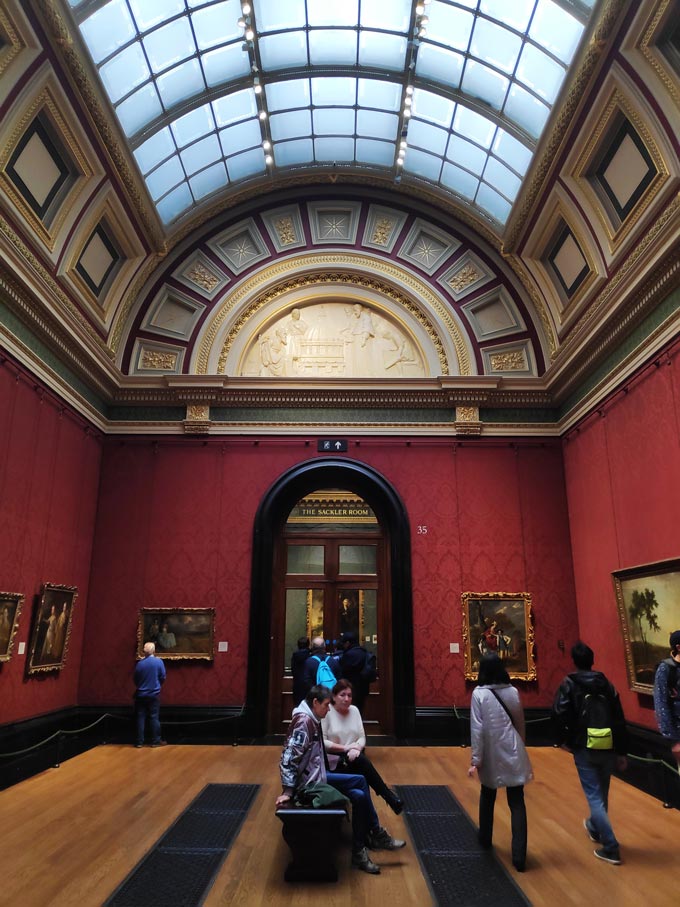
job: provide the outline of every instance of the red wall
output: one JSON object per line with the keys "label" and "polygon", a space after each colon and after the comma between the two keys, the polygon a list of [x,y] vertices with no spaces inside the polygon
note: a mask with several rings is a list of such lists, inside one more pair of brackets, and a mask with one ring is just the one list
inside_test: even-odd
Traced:
{"label": "red wall", "polygon": [[[216,653],[214,663],[171,663],[164,701],[173,704],[237,704],[245,698],[248,640],[252,529],[257,508],[268,487],[287,469],[314,456],[304,439],[172,439],[105,440],[92,569],[91,600],[83,652],[80,699],[83,705],[123,704],[130,702],[138,610],[143,606],[215,606],[217,639],[229,642],[228,653]],[[570,641],[577,636],[566,499],[560,444],[491,444],[363,439],[359,446],[350,441],[349,457],[367,463],[384,475],[404,501],[411,523],[415,641],[416,704],[433,706],[468,705],[470,690],[463,677],[463,656],[449,654],[449,642],[461,642],[461,591],[532,592],[537,632],[539,682],[525,685],[524,699],[526,706],[547,705],[569,662],[556,646],[559,639]]]}
{"label": "red wall", "polygon": [[601,415],[594,414],[564,441],[564,454],[579,624],[582,638],[595,650],[597,667],[606,672],[619,689],[627,719],[656,729],[650,696],[629,691],[622,636],[611,574],[615,570],[679,556],[678,517],[680,510],[680,360],[676,354],[657,366],[649,367],[602,408]]}
{"label": "red wall", "polygon": [[[97,435],[8,360],[0,364],[0,513],[3,529],[0,551],[0,590],[26,595],[10,661],[0,663],[0,723],[12,722],[77,704],[79,675],[99,477],[101,442]],[[60,673],[25,674],[33,613],[44,581],[78,587],[66,664]],[[26,642],[26,654],[18,655],[18,643]]]}

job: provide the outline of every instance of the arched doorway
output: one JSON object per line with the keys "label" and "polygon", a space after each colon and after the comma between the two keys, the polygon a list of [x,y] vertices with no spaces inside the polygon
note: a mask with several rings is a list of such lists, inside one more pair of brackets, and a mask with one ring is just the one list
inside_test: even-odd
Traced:
{"label": "arched doorway", "polygon": [[414,718],[414,685],[410,553],[410,535],[406,511],[394,489],[380,473],[360,462],[333,458],[321,458],[297,465],[280,477],[265,494],[256,515],[254,531],[251,598],[247,710],[248,726],[257,737],[267,732],[272,692],[272,650],[276,650],[275,625],[273,607],[275,559],[284,526],[294,506],[306,495],[324,488],[343,488],[360,496],[375,513],[386,548],[385,594],[389,597],[391,617],[390,638],[385,658],[391,669],[390,690],[390,730],[400,737],[412,733]]}

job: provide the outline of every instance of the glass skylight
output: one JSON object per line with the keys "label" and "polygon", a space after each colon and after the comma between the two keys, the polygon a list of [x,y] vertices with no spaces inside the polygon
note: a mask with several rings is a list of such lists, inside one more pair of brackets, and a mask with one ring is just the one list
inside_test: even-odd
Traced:
{"label": "glass skylight", "polygon": [[593,0],[342,0],[101,0],[64,0],[73,14],[161,218],[167,225],[220,191],[249,180],[308,167],[374,168],[391,174],[396,181],[426,181],[467,204],[502,228],[508,217],[595,4]]}

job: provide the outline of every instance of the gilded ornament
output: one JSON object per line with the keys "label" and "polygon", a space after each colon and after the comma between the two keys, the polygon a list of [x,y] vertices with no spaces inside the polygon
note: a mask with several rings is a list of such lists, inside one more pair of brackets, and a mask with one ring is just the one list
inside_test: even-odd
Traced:
{"label": "gilded ornament", "polygon": [[145,369],[162,370],[173,370],[177,362],[177,353],[162,352],[154,350],[144,350],[142,356],[141,367]]}
{"label": "gilded ornament", "polygon": [[382,218],[377,221],[371,240],[371,242],[377,245],[387,246],[394,225],[394,221],[388,218]]}
{"label": "gilded ornament", "polygon": [[526,370],[526,359],[523,351],[512,351],[508,352],[490,354],[490,362],[493,371],[501,371]]}
{"label": "gilded ornament", "polygon": [[187,421],[205,421],[209,420],[209,405],[199,404],[188,404],[186,410]]}
{"label": "gilded ornament", "polygon": [[279,240],[282,245],[288,245],[295,242],[297,238],[294,227],[293,221],[290,216],[285,216],[277,219],[274,224]]}
{"label": "gilded ornament", "polygon": [[456,422],[479,422],[479,408],[471,406],[463,406],[461,407],[456,407]]}
{"label": "gilded ornament", "polygon": [[448,282],[451,287],[455,292],[460,293],[476,281],[482,276],[476,268],[471,264],[467,264],[451,278]]}
{"label": "gilded ornament", "polygon": [[212,292],[219,282],[219,280],[211,271],[197,260],[185,274],[187,278],[208,292]]}

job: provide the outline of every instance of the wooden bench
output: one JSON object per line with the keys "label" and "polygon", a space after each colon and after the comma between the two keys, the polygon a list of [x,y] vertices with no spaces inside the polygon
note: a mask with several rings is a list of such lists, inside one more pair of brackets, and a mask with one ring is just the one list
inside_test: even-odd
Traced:
{"label": "wooden bench", "polygon": [[276,810],[276,814],[283,824],[282,834],[291,851],[292,859],[285,871],[284,877],[287,882],[308,881],[337,881],[338,873],[335,863],[335,852],[339,842],[342,823],[347,817],[347,811],[343,808],[310,808],[289,807]]}

